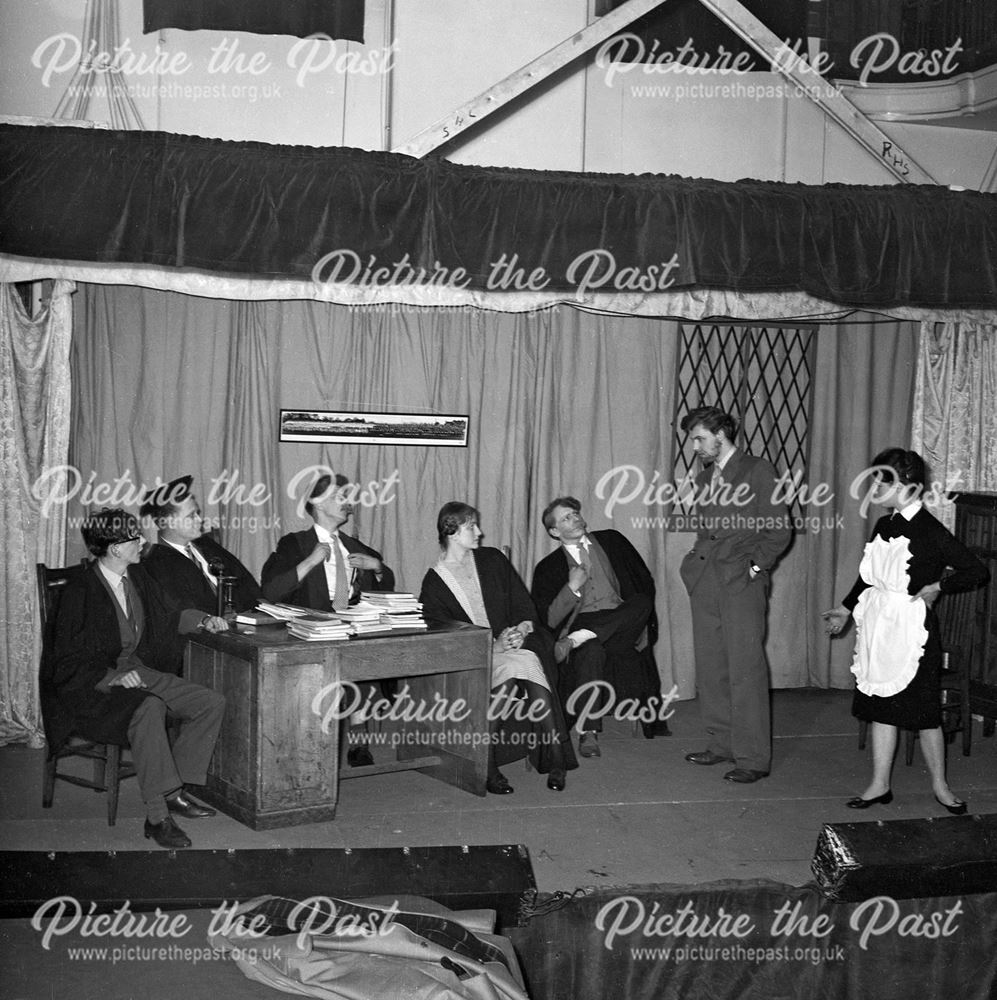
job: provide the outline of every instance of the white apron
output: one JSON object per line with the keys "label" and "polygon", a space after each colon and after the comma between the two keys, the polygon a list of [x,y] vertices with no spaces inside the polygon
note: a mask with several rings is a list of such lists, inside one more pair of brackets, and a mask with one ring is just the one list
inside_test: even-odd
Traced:
{"label": "white apron", "polygon": [[853,613],[857,634],[852,670],[859,690],[868,695],[888,697],[903,691],[914,677],[928,637],[925,625],[926,609],[923,599],[912,599],[908,592],[909,579],[908,568],[910,560],[909,539],[900,536],[889,541],[876,537],[866,544],[859,571],[861,578],[870,585],[860,596]]}

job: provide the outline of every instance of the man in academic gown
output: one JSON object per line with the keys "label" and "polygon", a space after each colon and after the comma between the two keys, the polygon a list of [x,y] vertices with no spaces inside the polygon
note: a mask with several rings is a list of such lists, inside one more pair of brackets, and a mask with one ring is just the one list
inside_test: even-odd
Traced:
{"label": "man in academic gown", "polygon": [[[323,474],[317,479],[305,504],[305,510],[314,522],[311,528],[283,536],[263,567],[261,578],[263,593],[268,601],[286,603],[325,612],[344,610],[352,603],[359,601],[362,592],[393,591],[395,582],[393,572],[383,561],[380,554],[342,530],[353,511],[348,492],[349,482],[344,476]],[[352,733],[346,759],[351,766],[372,765],[374,761],[364,737]],[[393,681],[381,684],[381,692],[387,696],[393,689]]]}
{"label": "man in academic gown", "polygon": [[[90,516],[82,527],[83,538],[95,561],[67,584],[61,596],[39,677],[46,736],[55,750],[72,734],[103,742],[129,744],[146,812],[145,837],[168,849],[188,847],[192,843],[173,817],[196,819],[214,815],[214,810],[189,799],[185,785],[204,785],[226,704],[222,694],[175,676],[170,635],[202,629],[213,632],[227,630],[226,621],[196,609],[180,609],[138,566],[143,541],[136,517],[119,510],[103,510]],[[166,731],[167,714],[178,721],[179,727],[172,741]]]}
{"label": "man in academic gown", "polygon": [[[555,633],[557,658],[562,665],[559,689],[572,724],[582,728],[578,750],[583,757],[601,756],[597,733],[602,732],[602,718],[624,699],[635,699],[647,715],[642,723],[645,736],[668,735],[667,721],[647,719],[661,705],[660,682],[652,648],[658,634],[654,581],[642,557],[625,537],[613,529],[590,532],[580,512],[581,504],[575,497],[558,497],[546,506],[541,519],[550,536],[560,543],[558,548],[539,562],[534,571],[531,590],[540,618]],[[585,717],[578,719],[579,712],[590,705],[588,691],[600,693]]]}
{"label": "man in academic gown", "polygon": [[139,515],[151,518],[158,531],[157,541],[143,557],[142,564],[147,573],[182,607],[200,609],[206,613],[215,613],[218,606],[218,574],[232,578],[232,604],[236,613],[253,609],[262,597],[261,589],[249,570],[230,552],[204,532],[203,520],[196,496],[191,492],[192,476],[184,476],[149,491],[145,497]]}

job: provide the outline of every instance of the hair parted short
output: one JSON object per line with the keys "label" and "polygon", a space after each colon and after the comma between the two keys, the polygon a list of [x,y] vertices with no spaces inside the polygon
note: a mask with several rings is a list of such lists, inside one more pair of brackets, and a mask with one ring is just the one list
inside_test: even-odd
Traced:
{"label": "hair parted short", "polygon": [[336,490],[349,484],[349,480],[343,474],[337,474],[334,476],[327,474],[322,474],[316,481],[309,494],[309,498],[305,503],[304,508],[306,512],[310,517],[314,517],[312,500],[323,498],[329,491],[334,482]]}
{"label": "hair parted short", "polygon": [[97,558],[106,555],[111,545],[128,541],[132,539],[142,537],[139,521],[135,516],[121,509],[104,508],[88,516],[81,526],[83,540],[89,552]]}
{"label": "hair parted short", "polygon": [[545,529],[549,531],[554,526],[555,520],[553,516],[553,511],[558,507],[566,507],[573,510],[579,514],[581,510],[581,503],[577,498],[570,496],[562,496],[554,499],[546,506],[542,514],[542,522]]}
{"label": "hair parted short", "polygon": [[446,548],[447,539],[458,532],[462,526],[472,521],[477,522],[480,518],[478,510],[474,507],[466,503],[458,501],[449,501],[442,506],[438,514],[437,521],[438,540],[441,548]]}
{"label": "hair parted short", "polygon": [[192,493],[193,476],[186,475],[154,488],[146,493],[139,511],[139,517],[149,517],[159,530],[164,523]]}
{"label": "hair parted short", "polygon": [[702,406],[690,410],[682,419],[680,423],[681,430],[687,433],[692,431],[696,426],[702,425],[710,434],[717,434],[723,432],[728,441],[733,443],[737,432],[737,423],[732,416],[716,406]]}
{"label": "hair parted short", "polygon": [[918,486],[923,489],[926,484],[926,466],[923,458],[916,452],[896,447],[890,447],[877,454],[872,461],[872,468],[877,469],[883,477],[892,481],[898,481],[901,485],[910,486]]}

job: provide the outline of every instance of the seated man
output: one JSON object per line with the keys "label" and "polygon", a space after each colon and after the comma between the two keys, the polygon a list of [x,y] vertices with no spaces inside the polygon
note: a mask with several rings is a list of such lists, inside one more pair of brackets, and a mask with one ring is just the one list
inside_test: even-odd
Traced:
{"label": "seated man", "polygon": [[383,562],[379,553],[342,531],[353,510],[344,488],[350,484],[344,476],[322,475],[316,480],[304,508],[314,522],[311,528],[283,536],[263,567],[261,578],[263,593],[268,601],[282,602],[323,611],[342,610],[359,600],[362,591],[391,591],[394,587],[394,573]]}
{"label": "seated man", "polygon": [[[310,491],[304,508],[314,523],[311,528],[283,536],[263,567],[261,578],[263,592],[267,601],[282,602],[326,612],[346,609],[350,603],[356,603],[364,591],[392,591],[395,583],[393,571],[384,564],[379,553],[342,531],[353,510],[346,488],[351,484],[344,476],[324,474],[318,478]],[[366,739],[359,734],[352,734],[346,760],[352,767],[374,764]],[[382,686],[382,693],[390,693]]]}
{"label": "seated man", "polygon": [[235,612],[252,610],[263,595],[254,577],[236,557],[203,532],[203,519],[195,496],[191,491],[192,476],[185,476],[147,492],[139,515],[150,517],[158,530],[158,540],[143,557],[142,564],[149,575],[183,608],[196,608],[205,613],[215,613],[217,609],[218,572],[233,579],[232,602]]}
{"label": "seated man", "polygon": [[[545,508],[541,519],[550,536],[560,543],[559,548],[539,562],[533,574],[532,595],[541,618],[557,637],[556,656],[562,664],[559,690],[573,725],[582,727],[578,752],[585,757],[601,756],[597,733],[602,732],[602,716],[624,699],[636,699],[642,707],[660,705],[660,683],[652,649],[657,637],[654,581],[644,561],[627,539],[616,530],[589,532],[575,497],[558,497]],[[608,682],[613,694],[601,689],[598,700],[580,692],[572,713],[571,694],[591,682]],[[667,721],[642,722],[644,736],[669,735]],[[587,709],[585,718],[578,720],[578,708]],[[599,690],[598,684],[588,690]]]}
{"label": "seated man", "polygon": [[[172,671],[174,650],[170,635],[202,628],[213,632],[228,629],[226,621],[195,609],[181,611],[138,565],[143,541],[137,518],[123,511],[105,509],[87,518],[82,527],[83,539],[96,561],[66,586],[54,624],[51,647],[41,675],[47,730],[56,746],[74,733],[93,740],[130,744],[138,782],[146,809],[145,836],[165,848],[187,848],[192,842],[172,818],[177,815],[193,819],[214,815],[214,811],[189,799],[184,786],[204,784],[226,704],[221,694],[178,678]],[[181,721],[172,747],[166,731],[167,713]]]}

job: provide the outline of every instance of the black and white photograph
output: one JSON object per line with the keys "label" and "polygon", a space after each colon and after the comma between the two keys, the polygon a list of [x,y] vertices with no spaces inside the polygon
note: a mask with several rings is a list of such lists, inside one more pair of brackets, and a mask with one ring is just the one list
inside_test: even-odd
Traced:
{"label": "black and white photograph", "polygon": [[467,447],[468,419],[467,415],[444,415],[342,412],[286,409],[280,412],[280,442],[318,442],[334,444],[395,444],[421,446]]}
{"label": "black and white photograph", "polygon": [[0,993],[12,1000],[91,996],[104,1000],[443,997],[465,1000],[991,999],[997,990],[997,11],[994,0],[500,0],[0,0]]}

